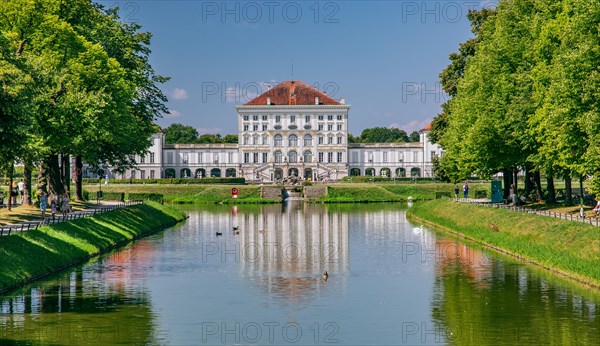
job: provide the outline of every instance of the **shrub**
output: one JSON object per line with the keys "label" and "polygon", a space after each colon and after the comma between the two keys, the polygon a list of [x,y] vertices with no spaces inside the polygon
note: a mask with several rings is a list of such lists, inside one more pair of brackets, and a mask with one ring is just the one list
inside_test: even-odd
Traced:
{"label": "shrub", "polygon": [[119,201],[124,201],[125,192],[104,192],[103,190],[103,195],[102,199],[104,200]]}
{"label": "shrub", "polygon": [[135,200],[154,201],[161,203],[163,203],[164,198],[163,194],[155,193],[129,193],[127,199],[131,201]]}

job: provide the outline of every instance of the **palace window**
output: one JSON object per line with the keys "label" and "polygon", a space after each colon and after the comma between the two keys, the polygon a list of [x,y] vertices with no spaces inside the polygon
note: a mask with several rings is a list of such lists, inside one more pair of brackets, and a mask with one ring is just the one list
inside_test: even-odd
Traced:
{"label": "palace window", "polygon": [[332,124],[328,124],[328,131],[332,131],[333,129],[333,125]]}
{"label": "palace window", "polygon": [[341,115],[337,115],[337,120],[343,120],[343,116]]}
{"label": "palace window", "polygon": [[151,152],[150,153],[150,163],[155,163],[155,153]]}
{"label": "palace window", "polygon": [[338,136],[337,139],[337,144],[342,144],[343,142],[343,138],[342,136]]}
{"label": "palace window", "polygon": [[303,159],[305,163],[311,163],[312,161],[312,152],[307,150],[308,151],[305,151],[303,155]]}
{"label": "palace window", "polygon": [[388,154],[387,152],[383,152],[383,162],[386,163],[388,162]]}
{"label": "palace window", "polygon": [[333,162],[333,154],[334,153],[330,152],[328,154],[328,161],[329,163]]}
{"label": "palace window", "polygon": [[249,153],[244,153],[244,163],[249,163]]}
{"label": "palace window", "polygon": [[167,162],[165,163],[169,164],[172,164],[173,162],[173,152],[167,152]]}
{"label": "palace window", "polygon": [[259,117],[258,115],[253,115],[253,120],[256,121],[260,118]]}
{"label": "palace window", "polygon": [[318,127],[318,131],[323,131],[323,124],[319,124]]}
{"label": "palace window", "polygon": [[228,153],[228,163],[234,163],[234,154],[232,153]]}
{"label": "palace window", "polygon": [[294,115],[290,116],[290,122],[294,123],[296,120],[296,116],[292,116]]}
{"label": "palace window", "polygon": [[244,124],[243,127],[243,131],[248,131],[249,129],[249,125],[248,124]]}
{"label": "palace window", "polygon": [[338,152],[337,155],[337,162],[340,163],[342,162],[343,154],[342,152]]}
{"label": "palace window", "polygon": [[140,177],[141,179],[145,179],[145,172],[146,171],[142,170],[140,172]]}
{"label": "palace window", "polygon": [[295,163],[299,160],[297,160],[297,155],[296,151],[290,151],[288,154],[289,162],[291,163]]}
{"label": "palace window", "polygon": [[253,131],[258,131],[258,127],[259,125],[258,124],[254,124],[253,127]]}
{"label": "palace window", "polygon": [[140,157],[140,163],[143,164],[145,163],[146,157],[145,155],[141,156]]}
{"label": "palace window", "polygon": [[282,152],[280,151],[275,151],[274,154],[274,159],[275,163],[281,163],[282,161]]}
{"label": "palace window", "polygon": [[328,144],[333,144],[333,136],[329,136],[328,139]]}
{"label": "palace window", "polygon": [[323,144],[324,142],[324,137],[320,136],[318,138],[318,144]]}
{"label": "palace window", "polygon": [[333,120],[333,115],[328,115],[327,119],[328,117],[328,120]]}
{"label": "palace window", "polygon": [[248,121],[249,120],[249,116],[248,115],[244,115],[243,118],[244,121]]}
{"label": "palace window", "polygon": [[268,161],[268,153],[262,153],[262,161],[263,163],[267,163]]}
{"label": "palace window", "polygon": [[281,120],[281,116],[277,115],[275,118],[275,120],[278,124]]}
{"label": "palace window", "polygon": [[304,137],[304,146],[312,146],[312,136],[310,134],[306,134]]}
{"label": "palace window", "polygon": [[282,146],[283,144],[283,140],[282,136],[278,134],[279,135],[275,135],[274,140],[274,145],[277,146]]}
{"label": "palace window", "polygon": [[323,157],[324,157],[322,152],[319,152],[318,155],[318,161],[319,163],[323,163]]}
{"label": "palace window", "polygon": [[305,118],[305,122],[308,123],[310,122],[311,118],[311,116],[310,115],[306,115]]}
{"label": "palace window", "polygon": [[155,170],[150,170],[150,177],[151,179],[155,178]]}
{"label": "palace window", "polygon": [[269,144],[268,135],[264,134],[262,137],[262,143],[263,145],[267,145]]}
{"label": "palace window", "polygon": [[268,116],[267,115],[263,115],[262,118],[263,121],[267,121],[268,120]]}
{"label": "palace window", "polygon": [[184,164],[188,164],[188,153],[182,153],[181,155],[182,163]]}
{"label": "palace window", "polygon": [[267,131],[268,129],[268,125],[267,124],[263,124],[262,127],[262,131]]}
{"label": "palace window", "polygon": [[253,153],[253,163],[258,163],[259,161],[259,153]]}
{"label": "palace window", "polygon": [[298,145],[297,136],[295,135],[290,135],[288,141],[288,145],[291,147],[297,146]]}
{"label": "palace window", "polygon": [[323,115],[319,115],[318,118],[318,120],[324,120],[324,116]]}
{"label": "palace window", "polygon": [[337,130],[340,131],[343,129],[343,125],[341,124],[337,124]]}

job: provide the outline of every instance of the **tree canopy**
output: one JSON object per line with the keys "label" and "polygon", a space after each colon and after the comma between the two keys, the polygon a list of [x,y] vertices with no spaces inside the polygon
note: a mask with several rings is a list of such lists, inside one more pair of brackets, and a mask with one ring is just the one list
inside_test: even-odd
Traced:
{"label": "tree canopy", "polygon": [[150,145],[150,136],[157,128],[152,122],[166,112],[166,97],[157,86],[168,79],[157,75],[149,63],[151,34],[140,32],[140,26],[134,23],[127,24],[120,21],[116,9],[105,9],[89,0],[75,0],[67,2],[58,0],[14,0],[0,2],[0,83],[4,86],[0,92],[0,140],[6,149],[0,152],[2,162],[22,161],[26,165],[41,163],[42,180],[48,179],[51,193],[61,194],[70,177],[60,176],[59,156],[63,157],[62,166],[70,164],[64,158],[73,155],[93,165],[105,163],[124,170],[136,163],[131,159],[135,154],[143,155]]}
{"label": "tree canopy", "polygon": [[420,137],[418,132],[414,131],[409,135],[403,130],[396,128],[375,127],[364,129],[359,136],[354,136],[349,133],[349,143],[383,143],[406,142],[419,142]]}
{"label": "tree canopy", "polygon": [[219,134],[207,134],[199,135],[198,131],[191,126],[175,123],[173,123],[163,130],[165,134],[165,142],[168,144],[202,144],[225,143],[238,143],[238,136],[231,134],[226,135],[223,137]]}
{"label": "tree canopy", "polygon": [[600,191],[600,150],[597,145],[589,145],[599,140],[600,95],[600,37],[597,32],[600,22],[600,0],[582,2],[541,0],[506,0],[500,2],[494,11],[470,13],[476,37],[459,46],[459,54],[451,54],[451,64],[440,75],[445,89],[452,97],[444,107],[444,112],[433,121],[432,136],[446,151],[439,164],[454,181],[474,173],[484,177],[505,170],[545,173],[550,178],[556,174],[579,177],[593,176],[594,191]]}

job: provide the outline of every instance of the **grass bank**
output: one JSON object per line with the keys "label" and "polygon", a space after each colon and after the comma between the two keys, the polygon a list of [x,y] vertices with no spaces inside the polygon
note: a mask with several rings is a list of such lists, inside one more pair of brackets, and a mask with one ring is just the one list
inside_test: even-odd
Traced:
{"label": "grass bank", "polygon": [[[166,203],[181,204],[201,204],[206,203],[210,204],[225,203],[277,203],[281,200],[274,200],[260,197],[260,186],[252,185],[197,185],[173,184],[169,185],[165,184],[113,184],[106,186],[102,185],[101,189],[105,192],[124,192],[126,195],[130,193],[153,193],[162,194]],[[85,185],[84,189],[90,192],[90,196],[95,196],[97,191],[100,189],[99,185]],[[231,199],[231,188],[238,188],[238,199]]]}
{"label": "grass bank", "polygon": [[456,202],[450,199],[443,199],[415,204],[408,212],[408,216],[433,224],[443,229],[508,254],[595,287],[600,287],[600,228],[586,224],[537,215],[520,213],[507,210],[491,208]]}
{"label": "grass bank", "polygon": [[185,213],[171,206],[165,206],[152,202],[99,214],[93,217],[41,227],[37,230],[0,237],[0,293],[87,259],[139,237],[173,224],[185,218]]}
{"label": "grass bank", "polygon": [[[443,183],[421,183],[399,182],[397,183],[350,183],[346,184],[342,183],[330,185],[328,189],[328,195],[324,197],[318,198],[315,201],[326,203],[344,203],[367,202],[406,202],[409,196],[415,200],[428,200],[436,198],[436,194],[441,193],[450,194],[454,195],[454,185]],[[479,191],[489,191],[489,183],[483,183],[481,184],[471,184],[470,189],[470,196],[474,196]]]}
{"label": "grass bank", "polygon": [[[101,187],[104,192],[121,192],[126,194],[133,193],[154,193],[163,194],[165,203],[185,204],[197,204],[234,203],[238,204],[249,203],[280,203],[280,199],[267,199],[260,196],[260,186],[254,185],[190,185],[176,184],[171,185],[159,184],[115,184]],[[382,202],[406,202],[409,195],[415,200],[435,199],[437,193],[453,194],[454,184],[438,183],[388,182],[390,183],[336,183],[328,185],[328,195],[314,200],[315,202],[328,203]],[[474,196],[479,191],[489,191],[489,183],[471,183],[470,196]],[[90,192],[90,196],[94,196],[100,185],[85,185],[84,189]],[[231,190],[234,187],[238,189],[238,199],[231,199]]]}

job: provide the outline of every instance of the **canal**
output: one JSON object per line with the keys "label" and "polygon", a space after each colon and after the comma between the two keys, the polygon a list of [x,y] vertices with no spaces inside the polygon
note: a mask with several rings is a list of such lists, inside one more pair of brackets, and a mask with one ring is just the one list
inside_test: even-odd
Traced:
{"label": "canal", "polygon": [[406,205],[388,204],[342,205],[291,205],[206,206],[187,207],[190,218],[185,222],[88,262],[0,297],[0,345],[136,345],[295,344],[470,345],[559,344],[597,345],[600,339],[600,294],[536,268],[462,242],[425,227],[421,228],[406,219]]}

